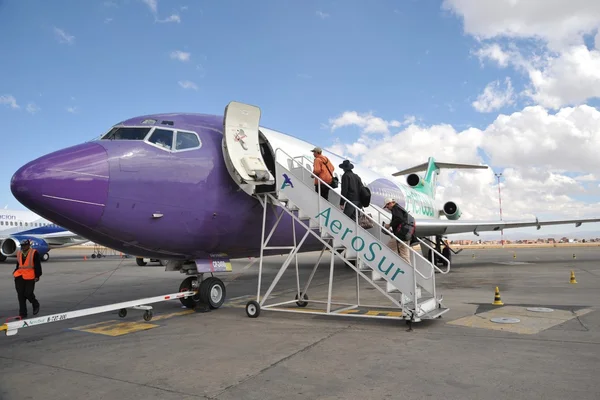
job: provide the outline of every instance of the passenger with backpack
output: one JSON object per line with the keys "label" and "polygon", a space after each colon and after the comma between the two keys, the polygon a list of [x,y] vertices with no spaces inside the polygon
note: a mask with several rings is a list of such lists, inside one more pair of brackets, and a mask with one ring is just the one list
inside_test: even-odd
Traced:
{"label": "passenger with backpack", "polygon": [[317,177],[333,188],[337,188],[337,178],[333,176],[334,167],[328,158],[322,154],[322,150],[320,147],[316,147],[312,150],[314,158],[313,172],[315,189],[316,193],[320,191],[322,197],[328,200],[329,192],[330,189],[319,181]]}
{"label": "passenger with backpack", "polygon": [[359,225],[366,229],[370,229],[374,224],[363,214],[362,210],[370,205],[370,200],[371,194],[369,188],[364,186],[360,176],[353,172],[354,166],[348,159],[338,166],[344,171],[341,181],[341,190],[340,207],[349,218],[355,221],[356,215],[356,208],[346,204],[346,199],[352,203],[361,210],[359,217]]}
{"label": "passenger with backpack", "polygon": [[416,224],[414,218],[394,200],[386,197],[383,208],[389,210],[392,214],[392,218],[389,224],[384,225],[386,229],[389,229],[394,236],[407,245],[405,246],[399,243],[393,238],[388,242],[388,247],[398,254],[411,266],[410,258],[410,254],[408,247],[410,244],[415,230]]}
{"label": "passenger with backpack", "polygon": [[345,160],[339,166],[344,172],[341,178],[341,190],[340,207],[349,218],[355,220],[356,208],[346,204],[346,199],[354,204],[357,208],[362,208],[360,200],[360,190],[362,186],[362,182],[360,177],[352,171],[354,166],[349,160]]}

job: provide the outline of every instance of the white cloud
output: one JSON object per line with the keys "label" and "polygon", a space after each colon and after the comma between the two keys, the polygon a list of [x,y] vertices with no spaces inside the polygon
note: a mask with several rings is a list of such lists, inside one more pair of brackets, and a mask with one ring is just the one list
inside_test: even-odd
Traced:
{"label": "white cloud", "polygon": [[149,8],[153,14],[157,14],[157,9],[158,5],[157,0],[142,0]]}
{"label": "white cloud", "polygon": [[329,15],[328,13],[325,13],[321,11],[316,11],[316,15],[322,19],[324,19],[330,16]]}
{"label": "white cloud", "polygon": [[104,21],[105,24],[111,23],[113,20],[113,18],[106,18]]}
{"label": "white cloud", "polygon": [[28,113],[34,114],[40,110],[40,109],[35,103],[31,102],[27,105],[26,109]]}
{"label": "white cloud", "polygon": [[[498,187],[494,172],[503,172],[501,188],[504,219],[518,220],[537,216],[541,219],[581,217],[597,217],[600,213],[600,197],[592,202],[577,201],[574,196],[583,194],[598,195],[586,190],[585,184],[600,175],[600,165],[597,161],[597,151],[600,147],[600,111],[586,105],[572,108],[565,108],[554,114],[539,106],[529,107],[509,115],[501,115],[483,130],[472,128],[460,131],[447,124],[423,126],[413,124],[398,129],[391,135],[375,136],[364,133],[355,143],[344,143],[338,138],[331,147],[331,150],[393,179],[405,182],[406,177],[392,178],[391,173],[425,162],[430,155],[440,161],[479,164],[484,162],[480,152],[487,153],[494,167],[487,170],[463,171],[442,170],[439,177],[438,206],[449,200],[454,200],[459,204],[465,219],[498,219]],[[345,124],[364,127],[363,119],[355,118]],[[381,119],[381,126],[390,126],[390,122]],[[573,173],[583,174],[576,178],[570,177]],[[348,115],[361,115],[356,112],[347,112]]]}
{"label": "white cloud", "polygon": [[499,37],[512,38],[536,38],[541,39],[549,43],[554,50],[569,45],[582,43],[582,34],[589,34],[594,33],[600,24],[600,2],[593,0],[573,0],[569,1],[559,0],[444,0],[443,7],[452,11],[463,18],[465,32],[481,39],[491,39]]}
{"label": "white cloud", "polygon": [[[163,20],[158,19],[158,1],[156,0],[142,0],[150,10],[154,16],[155,20],[155,22],[162,23],[168,23],[175,22],[180,24],[181,20],[180,16],[176,13],[171,14],[170,16]],[[181,9],[184,10],[183,6]]]}
{"label": "white cloud", "polygon": [[362,133],[380,133],[389,134],[389,127],[399,127],[405,124],[413,123],[416,119],[412,116],[406,116],[404,122],[400,122],[396,120],[386,121],[379,117],[375,117],[371,112],[360,114],[355,111],[346,111],[339,116],[328,120],[331,131],[333,131],[342,127],[353,125],[360,127]]}
{"label": "white cloud", "polygon": [[173,22],[180,23],[181,21],[181,19],[179,15],[177,14],[172,14],[172,15],[163,20],[156,19],[156,22],[163,23],[168,23]]}
{"label": "white cloud", "polygon": [[193,82],[188,80],[183,80],[185,81],[179,81],[178,83],[181,87],[185,89],[189,89],[198,90],[198,89],[197,85]]}
{"label": "white cloud", "polygon": [[[474,52],[482,59],[494,60],[501,67],[513,66],[529,78],[529,86],[521,93],[537,103],[547,108],[558,109],[567,105],[581,104],[592,98],[600,97],[600,2],[592,0],[574,0],[570,1],[556,0],[444,0],[443,7],[462,17],[465,32],[481,40],[481,48]],[[587,49],[584,40],[584,35],[595,35],[595,49]],[[501,47],[499,40],[510,41],[507,50]],[[536,50],[531,50],[533,44]]]}
{"label": "white cloud", "polygon": [[2,104],[7,105],[13,109],[19,109],[20,107],[17,103],[16,99],[14,96],[10,95],[0,95],[0,104]]}
{"label": "white cloud", "polygon": [[75,40],[75,37],[67,33],[62,29],[55,27],[54,28],[54,32],[56,36],[60,43],[66,43],[70,45],[74,44]]}
{"label": "white cloud", "polygon": [[599,179],[593,174],[587,174],[585,175],[581,175],[574,178],[577,181],[588,182],[592,181],[596,181]]}
{"label": "white cloud", "polygon": [[178,50],[171,52],[170,56],[172,59],[176,59],[183,62],[191,60],[190,59],[190,55],[192,55],[188,52],[185,52]]}
{"label": "white cloud", "polygon": [[66,111],[70,113],[76,113],[77,109],[77,108],[73,106],[74,107],[66,107]]}
{"label": "white cloud", "polygon": [[503,107],[514,103],[514,92],[510,78],[506,77],[505,82],[506,88],[501,88],[501,83],[497,80],[488,84],[484,90],[472,104],[475,109],[480,112],[489,112],[497,110]]}

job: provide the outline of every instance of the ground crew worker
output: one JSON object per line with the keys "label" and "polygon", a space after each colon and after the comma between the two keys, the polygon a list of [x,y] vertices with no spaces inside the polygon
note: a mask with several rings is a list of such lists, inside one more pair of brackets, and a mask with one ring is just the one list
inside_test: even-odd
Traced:
{"label": "ground crew worker", "polygon": [[27,318],[27,310],[26,299],[33,305],[33,316],[38,314],[40,305],[34,294],[35,282],[39,281],[42,274],[40,255],[36,250],[31,248],[31,244],[29,240],[24,240],[20,243],[21,249],[17,253],[17,264],[13,274],[15,281],[15,286],[17,293],[19,305],[19,316],[23,319]]}

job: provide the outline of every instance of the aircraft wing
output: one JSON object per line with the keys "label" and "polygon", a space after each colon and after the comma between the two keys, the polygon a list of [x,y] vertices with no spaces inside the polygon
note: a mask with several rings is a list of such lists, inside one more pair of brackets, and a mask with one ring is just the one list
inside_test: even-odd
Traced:
{"label": "aircraft wing", "polygon": [[25,234],[21,233],[5,234],[0,234],[0,244],[8,238],[15,237],[25,236],[38,238],[42,239],[48,243],[51,247],[56,246],[63,246],[69,244],[78,244],[78,242],[85,242],[89,240],[80,236],[68,231],[63,231],[61,232],[50,233],[42,234]]}
{"label": "aircraft wing", "polygon": [[540,221],[536,218],[535,220],[525,221],[454,221],[442,219],[416,219],[416,236],[446,235],[464,233],[474,233],[496,231],[513,228],[534,227],[539,229],[543,226],[573,224],[577,227],[584,223],[589,223],[600,222],[600,218],[592,219],[553,220],[547,221]]}

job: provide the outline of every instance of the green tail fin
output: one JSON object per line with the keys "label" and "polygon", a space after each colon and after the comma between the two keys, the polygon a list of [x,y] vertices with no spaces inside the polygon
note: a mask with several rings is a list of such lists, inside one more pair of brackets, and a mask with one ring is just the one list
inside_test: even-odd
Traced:
{"label": "green tail fin", "polygon": [[[488,169],[487,165],[462,164],[450,163],[436,162],[433,157],[429,157],[427,162],[392,174],[393,176],[408,175],[407,180],[408,185],[414,189],[427,195],[434,199],[437,183],[437,178],[440,169]],[[421,179],[415,172],[425,171],[425,176]]]}

